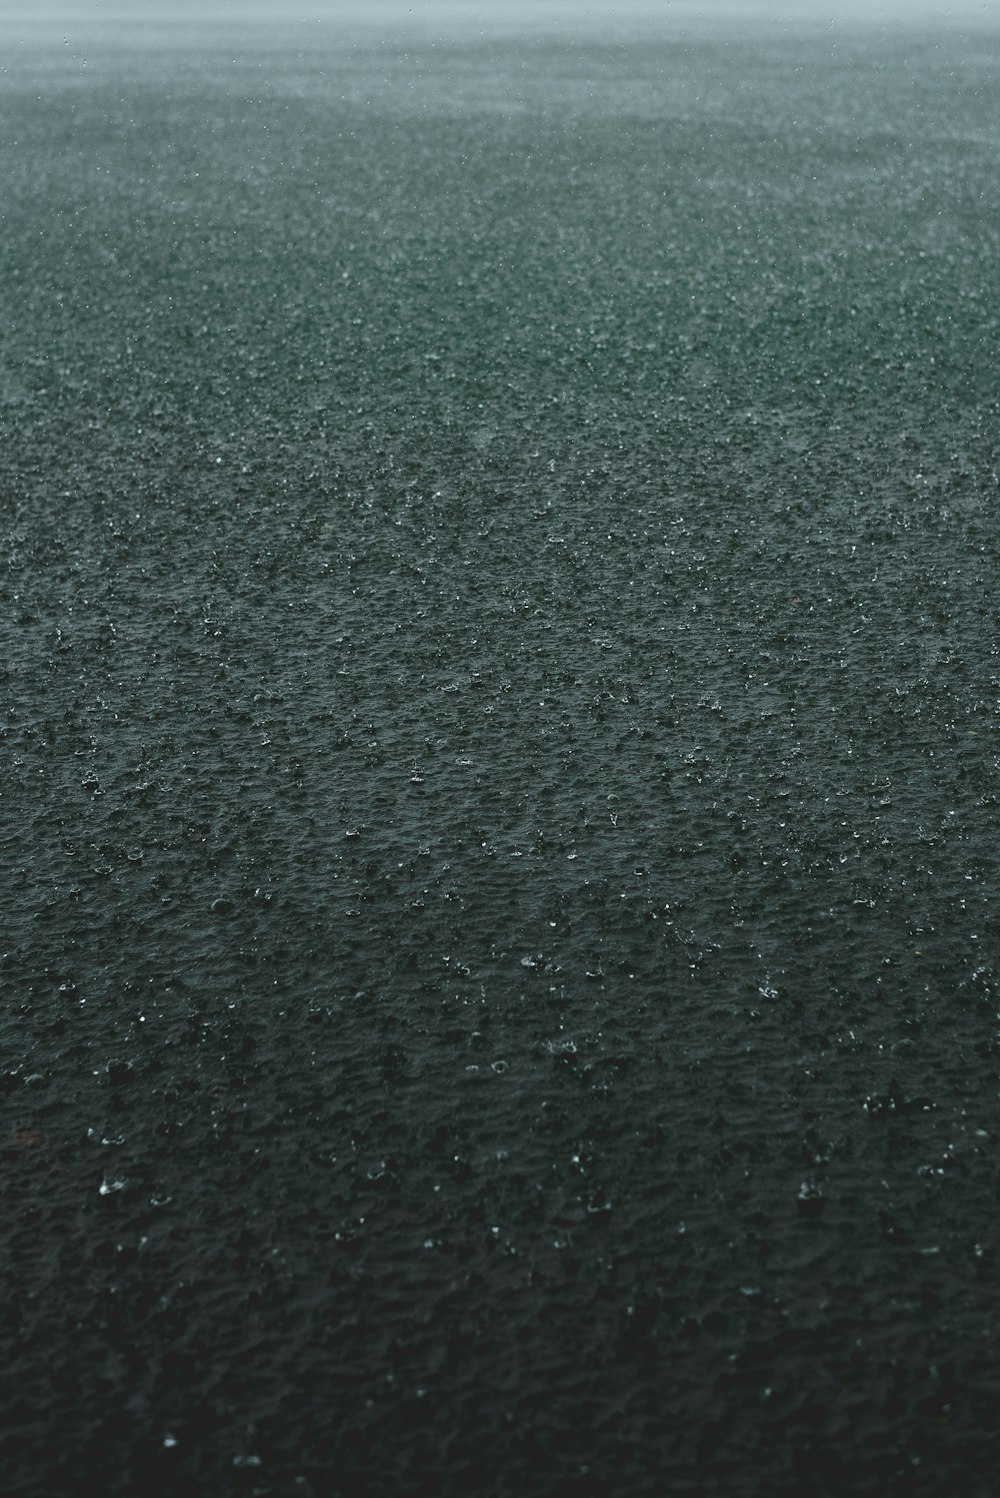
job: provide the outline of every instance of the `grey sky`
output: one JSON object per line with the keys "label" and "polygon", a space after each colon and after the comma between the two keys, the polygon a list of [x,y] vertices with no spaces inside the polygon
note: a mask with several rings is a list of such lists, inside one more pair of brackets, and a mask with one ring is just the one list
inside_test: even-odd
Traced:
{"label": "grey sky", "polygon": [[273,38],[277,31],[296,44],[342,32],[373,31],[401,38],[411,35],[563,34],[567,37],[689,28],[744,31],[760,27],[830,26],[835,28],[913,23],[976,27],[1000,25],[1000,0],[952,0],[944,5],[930,0],[5,0],[0,7],[0,53],[23,44],[86,46],[98,42],[140,46],[152,42],[194,45],[230,30],[250,42],[255,32]]}

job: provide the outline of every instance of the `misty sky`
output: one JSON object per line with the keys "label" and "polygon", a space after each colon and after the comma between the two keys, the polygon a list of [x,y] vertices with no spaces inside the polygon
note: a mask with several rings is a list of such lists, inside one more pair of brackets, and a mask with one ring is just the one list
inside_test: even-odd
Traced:
{"label": "misty sky", "polygon": [[1000,0],[956,0],[941,5],[930,0],[4,0],[0,7],[0,66],[21,45],[141,44],[154,41],[196,45],[211,34],[232,29],[249,41],[255,31],[272,37],[277,30],[297,42],[346,30],[371,29],[402,37],[409,33],[473,34],[553,32],[568,36],[652,28],[655,32],[689,26],[744,30],[749,27],[897,25],[913,22],[982,27],[1000,25]]}

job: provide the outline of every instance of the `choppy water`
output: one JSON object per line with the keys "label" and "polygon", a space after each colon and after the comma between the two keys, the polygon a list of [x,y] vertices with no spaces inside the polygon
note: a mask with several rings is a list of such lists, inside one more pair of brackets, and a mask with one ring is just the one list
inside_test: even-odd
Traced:
{"label": "choppy water", "polygon": [[2,1066],[4,1491],[13,1495],[333,1494],[744,1495],[991,1494],[997,1449],[998,821],[997,811],[1000,190],[996,31],[647,28],[617,35],[336,31],[318,43],[254,33],[95,33],[97,48],[23,34],[0,75],[0,503],[2,507]]}

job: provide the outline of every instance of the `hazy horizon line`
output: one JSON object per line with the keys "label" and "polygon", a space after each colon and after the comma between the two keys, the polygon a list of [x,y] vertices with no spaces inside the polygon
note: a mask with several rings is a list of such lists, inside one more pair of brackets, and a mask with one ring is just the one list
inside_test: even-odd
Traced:
{"label": "hazy horizon line", "polygon": [[964,0],[944,7],[924,0],[784,0],[572,0],[293,0],[138,0],[12,0],[0,18],[0,49],[22,45],[78,45],[99,31],[103,42],[118,46],[159,37],[181,45],[199,43],[207,34],[252,28],[270,36],[278,32],[297,42],[343,31],[425,35],[430,31],[444,38],[506,35],[605,36],[696,30],[747,32],[755,27],[816,30],[968,27],[976,31],[1000,28],[1000,5]]}

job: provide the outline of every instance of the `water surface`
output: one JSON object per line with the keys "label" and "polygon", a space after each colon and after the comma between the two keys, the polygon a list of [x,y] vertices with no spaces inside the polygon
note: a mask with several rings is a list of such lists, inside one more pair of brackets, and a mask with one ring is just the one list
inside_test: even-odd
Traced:
{"label": "water surface", "polygon": [[174,8],[116,22],[112,10],[13,12],[0,80],[0,504],[3,510],[3,1088],[5,1492],[52,1497],[197,1493],[706,1495],[985,1494],[996,1447],[997,848],[998,156],[997,32],[956,18],[946,27],[720,23],[720,15],[558,27],[416,21],[374,28],[319,12],[316,35]]}

